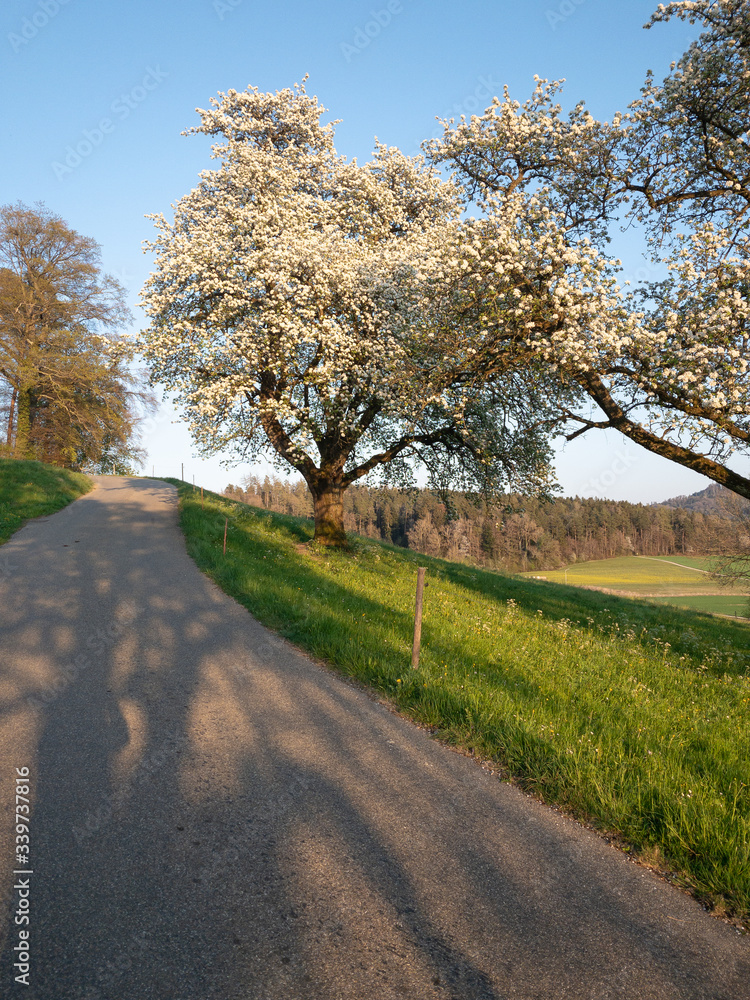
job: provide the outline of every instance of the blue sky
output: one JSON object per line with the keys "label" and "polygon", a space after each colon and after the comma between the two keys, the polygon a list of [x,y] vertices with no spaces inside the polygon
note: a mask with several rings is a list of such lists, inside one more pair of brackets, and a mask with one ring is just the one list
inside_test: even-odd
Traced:
{"label": "blue sky", "polygon": [[[533,76],[567,80],[563,100],[570,105],[583,98],[594,116],[607,119],[637,96],[648,67],[661,79],[697,31],[679,22],[642,30],[656,4],[639,0],[508,0],[451,2],[418,0],[313,3],[296,0],[260,4],[251,0],[134,0],[6,0],[0,14],[0,79],[4,96],[4,154],[0,168],[0,201],[43,202],[77,230],[100,241],[105,267],[125,284],[140,327],[137,295],[151,265],[141,246],[154,232],[145,214],[163,212],[194,186],[200,170],[210,167],[208,140],[179,134],[197,122],[195,107],[206,107],[217,91],[254,85],[271,92],[310,76],[307,86],[338,120],[336,147],[348,157],[369,158],[374,136],[411,154],[437,130],[435,117],[479,113],[506,84],[520,102],[533,91]],[[649,454],[618,435],[585,436],[562,451],[556,465],[565,493],[649,502],[704,488],[704,478]],[[189,435],[170,406],[164,405],[144,436],[149,474],[178,475],[184,462],[185,476],[216,490],[239,479],[250,467],[225,468],[218,460],[195,459]],[[643,265],[635,240],[616,245],[629,277]]]}

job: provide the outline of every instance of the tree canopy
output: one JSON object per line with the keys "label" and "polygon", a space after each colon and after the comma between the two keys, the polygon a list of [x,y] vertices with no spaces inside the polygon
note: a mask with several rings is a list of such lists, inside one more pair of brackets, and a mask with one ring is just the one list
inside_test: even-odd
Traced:
{"label": "tree canopy", "polygon": [[[269,451],[302,474],[314,498],[317,538],[335,544],[344,543],[342,492],[372,471],[426,465],[434,485],[477,491],[547,491],[551,485],[549,435],[562,428],[569,439],[596,428],[615,428],[645,447],[750,498],[750,480],[730,464],[750,443],[748,163],[750,0],[699,0],[661,5],[649,25],[679,17],[700,21],[705,30],[659,86],[649,73],[640,97],[608,123],[595,120],[581,102],[566,116],[557,100],[562,84],[539,79],[531,99],[521,106],[507,91],[480,116],[444,122],[444,136],[425,145],[427,162],[378,143],[369,163],[347,162],[334,148],[335,122],[321,123],[325,109],[300,86],[271,94],[252,89],[218,94],[191,132],[215,136],[219,169],[203,172],[196,188],[177,203],[173,223],[157,215],[156,266],[142,293],[150,323],[141,340],[154,380],[173,392],[188,412],[194,438],[207,453],[229,449],[245,459]],[[608,244],[614,224],[637,226],[658,277],[628,292]],[[456,171],[447,182],[436,171],[444,163]]]}
{"label": "tree canopy", "polygon": [[[570,439],[595,428],[614,428],[651,451],[700,472],[744,497],[750,497],[750,478],[731,465],[732,456],[747,455],[750,438],[750,362],[748,352],[750,253],[748,222],[750,203],[750,3],[746,0],[694,0],[661,5],[647,27],[677,17],[701,23],[704,30],[659,86],[649,73],[639,98],[609,122],[596,121],[581,102],[566,116],[557,100],[562,83],[538,79],[534,94],[523,106],[506,91],[479,117],[444,122],[444,135],[426,146],[432,161],[452,165],[469,198],[488,205],[539,202],[556,221],[567,245],[578,254],[587,241],[612,292],[594,324],[561,330],[530,312],[526,333],[495,319],[495,291],[489,287],[481,311],[484,324],[504,351],[513,343],[520,356],[544,358],[567,384],[583,391],[572,407],[564,402],[559,411]],[[644,235],[644,252],[653,267],[667,274],[624,295],[618,287],[619,263],[605,256],[613,222],[639,227]]]}
{"label": "tree canopy", "polygon": [[[156,267],[143,289],[143,300],[151,321],[141,340],[155,382],[163,384],[189,412],[193,437],[206,452],[230,449],[243,458],[270,451],[303,475],[315,503],[316,539],[329,544],[344,544],[342,491],[374,470],[422,462],[436,483],[474,489],[545,490],[551,483],[545,424],[549,414],[550,379],[539,364],[520,367],[496,356],[491,370],[478,376],[472,358],[478,348],[460,335],[463,324],[473,329],[477,321],[470,291],[478,260],[473,244],[511,239],[520,222],[508,216],[464,237],[459,191],[422,161],[378,143],[370,163],[349,162],[334,150],[334,123],[322,124],[324,109],[303,85],[271,94],[252,89],[218,95],[209,110],[199,110],[201,124],[189,130],[221,137],[212,154],[221,162],[219,169],[204,172],[197,187],[177,203],[173,223],[157,215]],[[537,255],[555,251],[553,234]],[[535,237],[546,229],[540,217]],[[458,285],[467,295],[455,298]]]}
{"label": "tree canopy", "polygon": [[138,455],[133,439],[138,402],[148,403],[150,396],[130,367],[133,357],[132,346],[115,332],[129,319],[122,289],[114,279],[101,273],[101,253],[97,242],[72,230],[61,218],[40,205],[33,208],[18,204],[0,207],[0,373],[7,409],[5,453],[18,458],[33,457],[60,465],[125,469]]}

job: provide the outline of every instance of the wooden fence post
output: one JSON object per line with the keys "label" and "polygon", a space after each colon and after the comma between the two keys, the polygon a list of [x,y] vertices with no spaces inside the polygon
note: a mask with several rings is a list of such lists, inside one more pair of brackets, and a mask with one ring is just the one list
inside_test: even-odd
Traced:
{"label": "wooden fence post", "polygon": [[424,582],[426,567],[419,567],[418,572],[415,611],[415,621],[411,666],[416,669],[419,664],[423,602],[423,596]]}

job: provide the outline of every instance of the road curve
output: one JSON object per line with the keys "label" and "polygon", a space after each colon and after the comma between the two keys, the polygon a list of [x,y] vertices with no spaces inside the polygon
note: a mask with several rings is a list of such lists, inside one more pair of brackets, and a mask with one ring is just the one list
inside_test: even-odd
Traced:
{"label": "road curve", "polygon": [[[593,834],[505,785],[278,639],[199,573],[187,555],[177,523],[175,490],[158,481],[100,477],[95,490],[60,513],[29,524],[0,549],[0,888],[3,922],[0,996],[49,1000],[429,1000],[631,1000],[750,1000],[750,940],[705,913],[695,901],[634,864]],[[31,770],[30,876],[13,875],[13,802],[16,768]],[[28,906],[28,987],[14,981],[20,933],[14,915]]]}

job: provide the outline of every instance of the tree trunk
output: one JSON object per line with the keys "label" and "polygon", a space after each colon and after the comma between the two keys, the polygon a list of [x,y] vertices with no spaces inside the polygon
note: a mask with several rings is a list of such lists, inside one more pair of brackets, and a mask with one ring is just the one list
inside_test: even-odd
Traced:
{"label": "tree trunk", "polygon": [[12,393],[9,409],[8,423],[7,428],[7,437],[6,441],[8,454],[11,454],[11,452],[13,441],[13,433],[15,410],[17,395],[17,390],[14,386]]}
{"label": "tree trunk", "polygon": [[348,544],[344,528],[343,515],[343,495],[344,489],[339,485],[324,484],[313,492],[315,527],[314,540],[325,546],[347,548]]}
{"label": "tree trunk", "polygon": [[13,457],[19,459],[29,458],[29,437],[31,426],[31,389],[21,389],[18,394],[17,405],[16,436]]}

